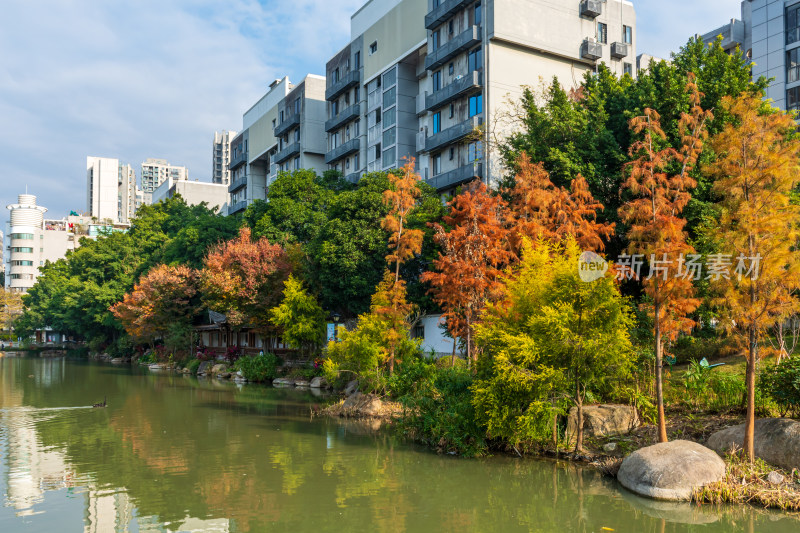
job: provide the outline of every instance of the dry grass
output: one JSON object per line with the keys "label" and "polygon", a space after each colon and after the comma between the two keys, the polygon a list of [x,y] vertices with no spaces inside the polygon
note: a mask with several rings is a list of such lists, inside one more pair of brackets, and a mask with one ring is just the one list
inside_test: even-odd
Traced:
{"label": "dry grass", "polygon": [[[800,511],[800,479],[797,475],[796,469],[791,473],[775,469],[760,459],[751,464],[734,453],[726,457],[727,471],[724,480],[695,490],[693,494],[693,500],[699,503],[724,504],[735,503],[745,503],[766,508],[775,508],[787,511]],[[773,485],[766,480],[767,476],[771,471],[776,471],[784,477],[784,482],[778,485]]]}

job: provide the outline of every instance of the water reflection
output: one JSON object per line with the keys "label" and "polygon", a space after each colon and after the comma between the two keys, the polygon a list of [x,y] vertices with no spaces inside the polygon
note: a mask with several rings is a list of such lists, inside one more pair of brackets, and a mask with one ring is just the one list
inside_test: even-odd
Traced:
{"label": "water reflection", "polygon": [[[604,526],[619,531],[662,532],[691,531],[701,523],[704,531],[797,531],[798,522],[784,515],[745,508],[728,509],[664,504],[634,497],[594,471],[569,464],[501,457],[472,461],[434,455],[365,424],[310,418],[310,405],[320,401],[309,392],[233,384],[164,374],[155,375],[126,368],[27,358],[0,360],[0,486],[5,507],[0,509],[0,531],[74,529],[80,525],[87,531],[348,531],[600,531]],[[85,408],[107,396],[107,409]]]}

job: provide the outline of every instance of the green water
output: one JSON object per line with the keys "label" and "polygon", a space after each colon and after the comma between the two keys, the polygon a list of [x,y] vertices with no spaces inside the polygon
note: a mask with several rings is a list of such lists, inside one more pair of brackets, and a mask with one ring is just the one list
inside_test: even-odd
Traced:
{"label": "green water", "polygon": [[[310,404],[322,401],[309,392],[205,381],[120,367],[32,357],[0,356],[0,532],[233,531],[349,532],[396,531],[536,531],[627,532],[724,531],[799,532],[800,521],[782,514],[742,507],[718,509],[651,502],[633,496],[590,469],[549,461],[500,457],[477,460],[443,457],[409,444],[387,432],[355,424],[310,417]],[[105,410],[88,407],[108,397]]]}

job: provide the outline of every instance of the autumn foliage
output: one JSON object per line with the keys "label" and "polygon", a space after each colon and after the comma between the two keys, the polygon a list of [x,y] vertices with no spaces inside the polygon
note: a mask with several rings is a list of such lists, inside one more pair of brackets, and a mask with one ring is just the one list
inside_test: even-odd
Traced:
{"label": "autumn foliage", "polygon": [[218,245],[208,254],[202,274],[202,284],[205,301],[209,307],[226,315],[230,324],[234,327],[249,325],[266,332],[270,328],[269,311],[279,303],[282,293],[283,285],[290,272],[290,262],[282,246],[271,244],[265,237],[254,241],[248,228],[242,228],[238,237]]}
{"label": "autumn foliage", "polygon": [[383,193],[383,200],[390,210],[382,222],[382,226],[389,234],[389,243],[390,253],[386,256],[387,263],[395,265],[395,281],[399,280],[399,270],[402,262],[412,258],[421,251],[424,232],[418,229],[410,229],[406,227],[407,218],[412,210],[416,207],[416,203],[421,193],[417,185],[422,178],[414,170],[415,161],[412,157],[404,166],[401,173],[395,174],[391,173],[387,175],[392,186]]}
{"label": "autumn foliage", "polygon": [[127,334],[137,340],[150,343],[167,336],[172,326],[177,323],[190,324],[201,308],[199,298],[199,280],[196,271],[183,266],[157,265],[141,278],[132,291],[126,294],[122,301],[111,307],[112,313],[122,324]]}

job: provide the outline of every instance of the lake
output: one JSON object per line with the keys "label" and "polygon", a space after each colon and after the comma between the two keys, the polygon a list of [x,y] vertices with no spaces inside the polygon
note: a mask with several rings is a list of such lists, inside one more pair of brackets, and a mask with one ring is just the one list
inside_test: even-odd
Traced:
{"label": "lake", "polygon": [[[500,456],[474,460],[439,455],[409,443],[387,430],[376,431],[368,425],[311,416],[311,405],[325,401],[308,391],[231,383],[58,358],[22,357],[8,353],[0,361],[0,532],[141,532],[184,531],[237,532],[413,531],[462,532],[466,531],[695,532],[797,532],[800,522],[790,515],[747,507],[716,507],[656,502],[634,496],[591,468],[554,461]],[[107,397],[108,408],[90,407]]]}

